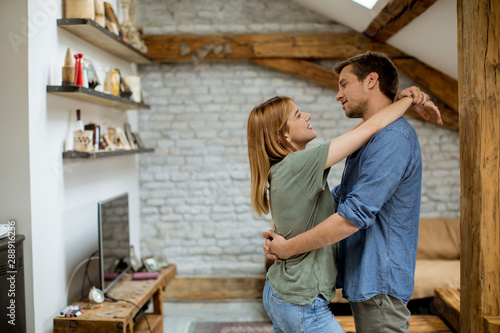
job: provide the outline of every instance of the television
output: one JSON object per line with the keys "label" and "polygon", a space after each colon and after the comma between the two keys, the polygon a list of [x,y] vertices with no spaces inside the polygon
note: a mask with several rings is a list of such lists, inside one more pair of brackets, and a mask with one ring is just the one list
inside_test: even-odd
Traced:
{"label": "television", "polygon": [[128,192],[103,201],[98,202],[99,251],[99,265],[100,289],[105,293],[111,289],[120,278],[131,268],[130,261],[129,217]]}

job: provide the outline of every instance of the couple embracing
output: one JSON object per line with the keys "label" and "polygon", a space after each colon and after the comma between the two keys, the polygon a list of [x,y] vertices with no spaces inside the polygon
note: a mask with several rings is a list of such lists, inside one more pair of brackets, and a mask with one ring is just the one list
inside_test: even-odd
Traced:
{"label": "couple embracing", "polygon": [[[362,118],[361,122],[351,131],[331,141],[306,149],[306,145],[315,138],[316,134],[310,122],[312,116],[298,109],[291,97],[277,96],[255,107],[250,114],[247,127],[249,156],[251,175],[251,202],[258,215],[272,213],[275,229],[262,233],[266,239],[265,252],[276,261],[269,269],[263,295],[264,306],[273,323],[274,332],[296,333],[301,332],[344,332],[328,307],[330,300],[334,298],[337,286],[343,288],[343,295],[350,303],[358,333],[369,332],[409,332],[410,313],[406,306],[413,292],[419,216],[422,173],[421,155],[417,136],[413,128],[402,116],[410,106],[427,120],[429,111],[442,124],[439,110],[425,93],[414,87],[398,92],[398,72],[385,54],[369,52],[349,59],[336,66],[333,71],[339,75],[339,90],[336,97],[348,118]],[[347,157],[341,183],[330,192],[327,180],[330,167]]]}

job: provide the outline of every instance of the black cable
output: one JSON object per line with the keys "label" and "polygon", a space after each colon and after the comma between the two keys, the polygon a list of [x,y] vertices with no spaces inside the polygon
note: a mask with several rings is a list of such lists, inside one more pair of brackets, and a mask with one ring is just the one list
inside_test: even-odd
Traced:
{"label": "black cable", "polygon": [[90,285],[92,285],[92,283],[88,274],[88,270],[91,259],[98,251],[94,251],[89,257],[89,260],[87,261],[85,270],[84,277],[82,280],[81,297],[85,296],[84,295],[85,281],[85,277],[86,277]]}
{"label": "black cable", "polygon": [[106,294],[105,295],[105,299],[108,299],[113,302],[125,302],[129,303],[133,305],[140,310],[138,311],[141,312],[147,324],[149,332],[152,333],[152,331],[149,322],[145,313],[139,306],[132,302],[127,300],[121,299],[116,299]]}

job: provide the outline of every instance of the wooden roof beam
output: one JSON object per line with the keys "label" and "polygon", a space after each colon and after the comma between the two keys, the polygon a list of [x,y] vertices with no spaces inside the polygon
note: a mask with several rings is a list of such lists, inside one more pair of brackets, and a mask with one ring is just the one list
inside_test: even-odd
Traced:
{"label": "wooden roof beam", "polygon": [[373,20],[364,32],[365,35],[375,41],[384,42],[425,11],[438,0],[391,0]]}
{"label": "wooden roof beam", "polygon": [[458,111],[459,107],[458,102],[458,82],[443,73],[428,66],[414,58],[394,58],[392,60],[396,67],[407,75],[419,86],[437,98],[446,106],[445,108],[441,107],[440,110],[442,114],[443,122],[444,126],[455,131],[459,131],[459,118]]}
{"label": "wooden roof beam", "polygon": [[444,125],[454,130],[458,130],[458,94],[456,81],[408,56],[390,45],[372,41],[364,35],[359,33],[339,34],[307,34],[229,34],[207,35],[175,35],[143,36],[148,48],[148,55],[152,60],[161,62],[250,60],[265,66],[307,79],[313,82],[337,89],[337,78],[332,78],[331,70],[307,61],[307,59],[331,59],[342,60],[367,51],[374,51],[387,53],[397,66],[414,80],[419,85],[442,101],[450,109],[442,110]]}
{"label": "wooden roof beam", "polygon": [[332,70],[312,62],[300,59],[282,58],[263,58],[259,59],[252,59],[253,62],[279,71],[299,77],[323,86],[338,90],[338,76]]}
{"label": "wooden roof beam", "polygon": [[327,33],[289,34],[279,34],[229,34],[207,35],[151,35],[142,37],[148,48],[147,54],[153,61],[168,62],[203,60],[209,61],[226,60],[248,60],[256,58],[291,58],[314,59],[346,59],[357,54],[369,51],[385,52],[391,57],[402,57],[407,55],[387,44],[372,41],[362,34],[358,33],[334,34]]}

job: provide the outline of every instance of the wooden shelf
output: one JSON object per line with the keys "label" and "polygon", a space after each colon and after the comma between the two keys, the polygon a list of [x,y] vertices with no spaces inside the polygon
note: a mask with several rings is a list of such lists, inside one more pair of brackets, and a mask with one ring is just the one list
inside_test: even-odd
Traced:
{"label": "wooden shelf", "polygon": [[72,18],[70,19],[57,19],[57,25],[66,30],[94,45],[122,59],[135,63],[150,63],[152,60],[141,52],[122,40],[120,37],[109,31],[92,20],[81,18]]}
{"label": "wooden shelf", "polygon": [[69,85],[61,86],[49,86],[47,88],[47,92],[53,94],[78,100],[110,107],[118,108],[124,110],[145,110],[150,109],[150,106],[144,103],[137,103],[130,99],[116,96],[80,86]]}
{"label": "wooden shelf", "polygon": [[117,156],[136,154],[154,152],[155,149],[149,148],[147,149],[141,149],[123,150],[105,151],[89,152],[85,152],[69,151],[63,152],[63,159],[92,159],[108,157]]}

